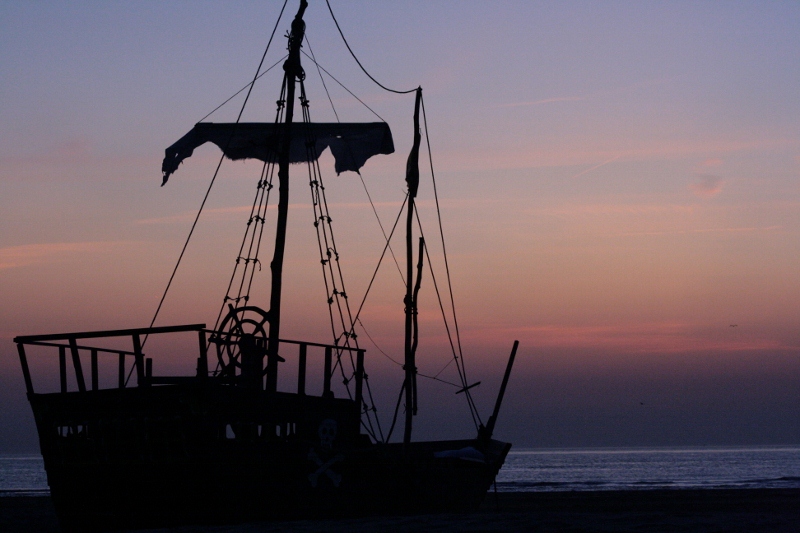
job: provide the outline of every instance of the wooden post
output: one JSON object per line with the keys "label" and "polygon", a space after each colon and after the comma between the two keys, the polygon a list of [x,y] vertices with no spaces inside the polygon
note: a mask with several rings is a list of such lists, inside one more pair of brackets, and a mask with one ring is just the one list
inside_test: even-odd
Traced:
{"label": "wooden post", "polygon": [[70,337],[68,342],[69,342],[72,359],[78,388],[80,392],[85,392],[86,388],[79,352],[75,337]]}
{"label": "wooden post", "polygon": [[359,414],[361,414],[363,395],[364,360],[364,355],[365,351],[360,348],[357,352],[356,375],[356,382],[355,401],[358,406]]}
{"label": "wooden post", "polygon": [[297,391],[298,395],[305,395],[306,368],[307,362],[307,346],[304,342],[299,345],[299,353],[298,376],[298,386]]}
{"label": "wooden post", "polygon": [[118,357],[118,368],[119,372],[118,381],[118,386],[120,389],[125,388],[125,382],[126,378],[125,373],[125,355],[123,352],[119,352]]}
{"label": "wooden post", "polygon": [[66,350],[64,346],[59,346],[59,360],[60,382],[60,388],[62,393],[66,393],[67,391],[66,359]]}
{"label": "wooden post", "polygon": [[198,333],[199,341],[200,357],[198,358],[197,375],[198,378],[204,379],[208,377],[208,371],[207,348],[205,332],[201,329]]}
{"label": "wooden post", "polygon": [[99,388],[98,377],[98,353],[97,349],[91,349],[90,355],[91,359],[91,380],[92,390],[96,392]]}
{"label": "wooden post", "polygon": [[26,387],[27,394],[30,395],[34,393],[31,377],[23,344],[19,343],[17,345],[20,362]]}
{"label": "wooden post", "polygon": [[135,362],[137,374],[137,386],[141,387],[145,386],[145,378],[144,357],[142,352],[140,339],[138,334],[134,334],[132,337],[134,350]]}
{"label": "wooden post", "polygon": [[152,358],[145,358],[145,376],[146,382],[148,386],[151,384],[152,372]]}
{"label": "wooden post", "polygon": [[332,348],[329,346],[325,348],[324,373],[324,380],[323,397],[328,397],[332,396],[331,386],[332,352]]}
{"label": "wooden post", "polygon": [[488,421],[486,426],[483,432],[487,440],[492,436],[496,422],[511,372],[515,358],[516,353],[520,342],[516,339],[513,344],[512,350],[508,361],[507,366],[495,405],[494,410]]}

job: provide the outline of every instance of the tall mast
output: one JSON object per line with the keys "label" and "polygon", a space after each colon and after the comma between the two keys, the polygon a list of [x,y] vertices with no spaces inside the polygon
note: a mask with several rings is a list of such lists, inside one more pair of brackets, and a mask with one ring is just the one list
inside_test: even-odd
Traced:
{"label": "tall mast", "polygon": [[289,176],[290,152],[296,81],[304,76],[300,60],[300,49],[304,36],[305,24],[302,17],[308,4],[306,0],[301,0],[299,9],[292,23],[289,39],[289,55],[283,66],[285,72],[286,96],[285,118],[279,163],[279,201],[274,254],[270,266],[272,278],[271,285],[269,320],[270,325],[267,352],[268,357],[266,390],[274,393],[277,389],[277,373],[280,326],[282,273],[286,235],[289,200]]}
{"label": "tall mast", "polygon": [[[409,193],[406,229],[407,264],[405,307],[405,357],[404,361],[405,377],[405,415],[404,446],[410,443],[412,428],[412,418],[416,413],[416,380],[417,370],[415,361],[416,337],[416,323],[415,316],[417,312],[414,284],[413,245],[413,224],[415,204],[419,181],[419,150],[421,139],[419,124],[419,115],[422,92],[421,86],[416,92],[414,120],[414,143],[407,162],[406,177]],[[420,244],[420,262],[422,251],[422,244]],[[421,276],[421,268],[417,276]]]}

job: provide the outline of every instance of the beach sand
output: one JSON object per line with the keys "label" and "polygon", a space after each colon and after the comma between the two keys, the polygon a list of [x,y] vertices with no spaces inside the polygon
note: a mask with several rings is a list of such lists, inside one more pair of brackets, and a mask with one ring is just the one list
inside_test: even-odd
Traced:
{"label": "beach sand", "polygon": [[[161,533],[260,533],[289,532],[363,533],[460,532],[680,532],[684,533],[729,532],[800,532],[800,489],[722,489],[718,490],[657,490],[531,493],[489,493],[480,511],[471,513],[331,520],[267,522],[231,526],[187,527],[157,530]],[[49,497],[36,496],[0,497],[0,531],[11,533],[26,532],[57,533],[59,528]]]}

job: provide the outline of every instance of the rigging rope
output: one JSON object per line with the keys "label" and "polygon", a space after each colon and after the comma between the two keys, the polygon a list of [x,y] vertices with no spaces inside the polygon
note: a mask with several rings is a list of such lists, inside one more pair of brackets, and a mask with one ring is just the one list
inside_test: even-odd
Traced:
{"label": "rigging rope", "polygon": [[[256,193],[253,203],[245,232],[224,299],[214,325],[214,330],[218,328],[229,301],[233,301],[238,309],[240,301],[248,302],[257,264],[260,271],[260,262],[258,258],[266,220],[266,214],[269,204],[269,200],[275,174],[275,155],[265,162],[257,185]],[[281,87],[280,97],[276,103],[276,110],[275,123],[281,123],[285,112],[286,82],[285,77]],[[231,296],[231,290],[242,259],[244,263],[237,296]],[[247,256],[243,256],[243,251],[249,235],[250,239]],[[244,285],[250,271],[246,292],[244,290]],[[255,244],[255,253],[253,256],[253,248]],[[251,235],[251,225],[253,230]]]}
{"label": "rigging rope", "polygon": [[[452,337],[434,271],[430,255],[426,244],[424,249],[432,279],[447,335],[451,348],[453,359],[447,363],[443,369],[433,376],[427,376],[434,380],[441,381],[438,377],[441,373],[451,362],[455,361],[460,381],[462,382],[461,389],[468,394],[469,390],[466,374],[463,371],[462,367],[459,363],[453,343]],[[466,395],[467,399],[467,403],[476,428],[477,430],[482,422],[470,394]],[[419,216],[419,212],[415,212],[417,224],[421,236],[424,240],[424,233]]]}
{"label": "rigging rope", "polygon": [[405,388],[406,381],[404,380],[401,386],[394,412],[391,426],[387,435],[386,442],[388,443],[394,430],[398,416],[399,412],[399,408],[402,400]]}
{"label": "rigging rope", "polygon": [[[230,101],[250,86],[251,86],[252,82],[242,87],[241,89],[227,99],[198,121],[199,122],[203,121]],[[254,81],[256,81],[265,75],[288,57],[288,54],[282,57],[271,66],[263,72],[257,75]]]}
{"label": "rigging rope", "polygon": [[[401,368],[404,364],[398,361],[386,353],[375,341],[368,332],[360,319],[356,320],[368,338],[379,352],[390,361]],[[465,386],[438,378],[438,374],[433,376],[417,372],[418,376],[437,381],[459,388],[463,388]]]}
{"label": "rigging rope", "polygon": [[398,94],[406,94],[416,92],[417,88],[409,89],[411,90],[401,91],[389,88],[379,82],[371,75],[367,71],[356,56],[347,41],[331,8],[329,0],[325,0],[334,22],[341,37],[348,50],[362,71],[376,84],[383,89],[390,92]]}
{"label": "rigging rope", "polygon": [[[235,127],[229,137],[221,157],[190,230],[181,252],[163,294],[152,319],[149,327],[152,328],[155,322],[184,255],[211,190],[216,179],[225,156],[225,152],[235,132]],[[262,57],[250,86],[235,123],[238,124],[248,101],[259,72],[260,72],[281,18],[288,1],[289,0],[285,0]],[[149,335],[145,335],[142,344],[142,349],[148,338]]]}
{"label": "rigging rope", "polygon": [[[352,399],[349,384],[356,372],[356,367],[350,342],[359,350],[357,336],[346,327],[345,316],[352,325],[353,318],[347,295],[335,240],[320,166],[314,136],[311,130],[310,105],[305,92],[304,82],[300,79],[300,98],[306,135],[306,144],[310,190],[312,197],[312,207],[314,215],[314,224],[318,241],[318,246],[326,291],[332,335],[336,346],[336,364],[332,371],[339,370],[348,396]],[[366,408],[366,423],[362,420],[365,428],[374,439],[378,440],[370,414],[377,411],[369,382],[363,374],[371,407],[362,396],[362,406]],[[351,363],[352,375],[347,378],[341,358],[343,351],[347,351]],[[342,328],[342,333],[337,336],[334,315],[334,303],[336,307],[337,316]],[[384,437],[379,419],[375,416],[375,425],[382,441]],[[339,343],[343,337],[345,341],[341,347]]]}
{"label": "rigging rope", "polygon": [[[340,122],[339,117],[334,105],[326,84],[322,75],[322,70],[335,81],[352,96],[374,114],[378,118],[383,122],[386,121],[373,110],[349,89],[335,78],[317,62],[309,41],[306,34],[306,42],[309,46],[310,56],[303,51],[302,53],[314,63],[316,67],[327,96],[337,121]],[[387,235],[363,177],[360,171],[357,173],[359,177],[384,238],[387,239]],[[390,245],[389,250],[395,263],[401,278],[403,285],[405,285],[405,279],[396,257]]]}
{"label": "rigging rope", "polygon": [[[465,388],[468,382],[464,362],[462,345],[455,307],[453,290],[446,248],[437,189],[428,129],[424,100],[422,97],[421,103],[426,142],[431,173],[437,216],[439,230],[442,247],[451,306],[458,349],[458,354],[461,364],[459,371]],[[465,389],[465,395],[474,418],[475,416],[480,422],[480,417],[469,389]]]}
{"label": "rigging rope", "polygon": [[320,69],[326,74],[341,87],[346,91],[377,117],[377,118],[383,122],[387,122],[383,118],[368,105],[351,91],[351,90],[344,85],[327,70],[312,57],[308,55],[305,51],[301,50],[301,53],[314,63]]}
{"label": "rigging rope", "polygon": [[391,231],[385,247],[382,252],[372,276],[369,284],[356,314],[352,327],[353,329],[355,326],[355,321],[358,321],[362,310],[375,279],[383,259],[384,258],[391,239],[397,226],[406,204],[408,200],[408,193],[406,196],[401,206]]}
{"label": "rigging rope", "polygon": [[[473,419],[477,428],[476,416],[478,421],[480,420],[477,410],[467,385],[466,371],[464,365],[462,348],[459,329],[455,310],[454,299],[450,274],[449,265],[447,259],[446,250],[437,191],[436,187],[434,171],[426,118],[423,98],[422,103],[423,117],[432,179],[439,226],[439,230],[442,244],[451,305],[458,349],[458,355],[454,354],[455,359],[459,370],[459,375],[463,383],[465,395]],[[400,91],[387,87],[379,82],[366,70],[353,51],[346,39],[340,27],[331,7],[329,0],[325,0],[334,22],[345,45],[352,56],[365,75],[377,85],[386,91],[398,94],[407,94],[417,91],[417,89],[412,89],[405,91]],[[389,433],[390,436],[394,428],[394,421]],[[355,314],[357,320],[361,309],[359,308],[359,313]],[[458,365],[459,357],[462,362]],[[435,375],[432,379],[438,379]],[[397,409],[394,416],[397,417]],[[417,214],[418,224],[420,223]],[[448,327],[448,337],[450,337]],[[389,241],[387,238],[387,247]],[[384,247],[384,255],[386,249]],[[353,329],[355,324],[353,323]],[[383,258],[383,253],[381,259]]]}
{"label": "rigging rope", "polygon": [[337,124],[340,120],[329,92],[323,76],[322,75],[319,64],[316,61],[314,55],[313,50],[310,44],[307,33],[306,32],[305,37],[306,44],[307,44],[311,53],[311,60],[315,65],[317,69],[320,79],[329,101],[334,114],[336,118]]}

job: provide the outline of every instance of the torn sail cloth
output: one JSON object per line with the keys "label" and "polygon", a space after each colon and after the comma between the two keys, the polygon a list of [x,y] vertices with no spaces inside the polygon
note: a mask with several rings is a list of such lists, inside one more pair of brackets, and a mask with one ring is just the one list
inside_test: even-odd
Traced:
{"label": "torn sail cloth", "polygon": [[[388,124],[381,122],[369,123],[293,123],[289,162],[296,163],[315,160],[328,146],[335,159],[336,174],[346,171],[358,172],[369,158],[378,154],[390,154],[394,152],[393,140]],[[163,185],[183,160],[191,156],[194,149],[207,142],[212,142],[222,149],[226,157],[233,160],[252,158],[267,162],[277,162],[279,158],[280,143],[284,125],[272,123],[197,123],[192,130],[167,149],[162,165]],[[307,150],[307,139],[314,143],[314,150]]]}

